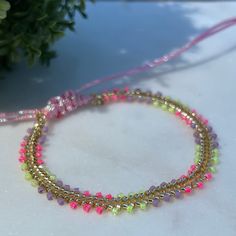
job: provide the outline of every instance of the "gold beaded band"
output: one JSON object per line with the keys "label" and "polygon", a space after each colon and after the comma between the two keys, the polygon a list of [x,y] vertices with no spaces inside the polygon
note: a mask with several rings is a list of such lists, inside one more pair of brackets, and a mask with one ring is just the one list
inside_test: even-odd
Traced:
{"label": "gold beaded band", "polygon": [[185,194],[189,194],[195,189],[203,187],[204,183],[212,178],[212,173],[216,171],[214,164],[218,163],[218,148],[217,135],[213,132],[212,127],[208,125],[208,121],[195,111],[169,97],[165,97],[160,93],[153,94],[150,92],[142,92],[139,88],[133,91],[128,89],[120,90],[116,90],[105,92],[101,94],[92,95],[90,102],[85,106],[93,106],[104,105],[112,102],[121,101],[135,102],[133,101],[145,102],[173,114],[194,130],[194,134],[196,145],[196,154],[193,166],[192,164],[187,174],[182,176],[167,183],[163,183],[159,186],[152,186],[145,191],[132,194],[126,196],[121,194],[115,197],[110,194],[104,195],[100,192],[93,195],[88,191],[82,191],[77,188],[72,188],[68,185],[65,185],[52,174],[46,167],[42,158],[42,144],[44,140],[43,136],[47,131],[47,119],[45,114],[41,112],[37,113],[36,121],[32,129],[29,130],[29,136],[21,143],[20,156],[19,161],[22,163],[21,168],[25,173],[25,178],[31,181],[32,185],[38,187],[38,192],[47,194],[48,200],[56,199],[60,206],[66,203],[73,209],[79,208],[80,205],[84,211],[89,212],[93,207],[99,215],[106,211],[110,211],[115,215],[119,213],[123,209],[130,213],[136,208],[146,209],[150,205],[157,207],[161,201],[168,202],[175,198],[179,198]]}

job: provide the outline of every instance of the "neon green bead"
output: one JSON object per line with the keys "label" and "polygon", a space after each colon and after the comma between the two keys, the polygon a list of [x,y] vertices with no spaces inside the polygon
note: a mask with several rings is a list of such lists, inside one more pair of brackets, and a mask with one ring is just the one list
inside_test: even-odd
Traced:
{"label": "neon green bead", "polygon": [[195,153],[195,159],[200,159],[201,157],[200,153],[196,152],[198,153]]}
{"label": "neon green bead", "polygon": [[56,180],[56,176],[54,175],[50,175],[49,179],[53,181]]}
{"label": "neon green bead", "polygon": [[44,170],[48,175],[52,175],[52,174],[46,166],[42,168],[44,169]]}
{"label": "neon green bead", "polygon": [[21,164],[21,169],[22,171],[26,171],[28,166],[26,165],[28,164],[25,163]]}
{"label": "neon green bead", "polygon": [[171,113],[174,113],[175,109],[173,107],[169,107],[168,111]]}
{"label": "neon green bead", "polygon": [[219,154],[219,150],[216,148],[215,148],[211,151],[215,154],[218,155]]}
{"label": "neon green bead", "polygon": [[212,151],[214,156],[219,156],[219,150],[217,149],[213,149]]}
{"label": "neon green bead", "polygon": [[158,101],[154,101],[153,104],[156,108],[157,107],[159,106],[159,102]]}
{"label": "neon green bead", "polygon": [[215,165],[219,163],[219,158],[217,157],[213,157],[212,159],[212,163],[215,164]]}
{"label": "neon green bead", "polygon": [[148,205],[144,202],[140,203],[140,208],[143,210],[145,210],[147,206]]}
{"label": "neon green bead", "polygon": [[31,174],[28,172],[26,172],[25,175],[25,179],[27,180],[31,180],[32,178]]}
{"label": "neon green bead", "polygon": [[164,104],[161,106],[162,110],[166,111],[168,107],[166,106],[168,105]]}
{"label": "neon green bead", "polygon": [[211,173],[216,173],[216,168],[214,167],[210,167],[209,169]]}
{"label": "neon green bead", "polygon": [[31,181],[31,185],[34,187],[37,187],[38,186],[38,182],[36,180],[32,179]]}
{"label": "neon green bead", "polygon": [[128,213],[132,213],[133,211],[133,205],[128,205],[126,209]]}
{"label": "neon green bead", "polygon": [[199,158],[195,158],[194,161],[195,164],[198,164],[200,159]]}
{"label": "neon green bead", "polygon": [[196,152],[199,152],[201,150],[201,146],[197,144],[196,146],[195,144],[195,148]]}
{"label": "neon green bead", "polygon": [[118,207],[116,207],[112,209],[112,214],[114,215],[118,215],[118,214],[120,210]]}
{"label": "neon green bead", "polygon": [[119,193],[117,196],[117,197],[122,198],[125,196],[123,193]]}

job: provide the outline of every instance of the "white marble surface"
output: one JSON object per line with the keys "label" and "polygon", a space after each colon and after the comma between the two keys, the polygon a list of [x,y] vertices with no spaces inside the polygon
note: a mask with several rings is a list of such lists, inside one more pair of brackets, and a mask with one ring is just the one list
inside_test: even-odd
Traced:
{"label": "white marble surface", "polygon": [[[236,92],[235,68],[236,54],[236,26],[202,43],[177,60],[149,73],[139,76],[142,80],[133,79],[131,87],[140,87],[144,89],[159,90],[166,94],[178,98],[194,107],[208,117],[220,138],[222,160],[214,179],[205,189],[181,200],[166,204],[157,209],[150,209],[146,212],[138,211],[132,216],[125,213],[117,217],[107,214],[100,216],[94,213],[86,214],[80,210],[73,211],[66,207],[59,207],[56,202],[49,202],[24,180],[17,161],[19,143],[27,128],[31,126],[31,122],[0,127],[1,168],[0,175],[0,235],[40,236],[89,235],[197,235],[232,236],[236,235],[235,148],[236,144],[235,131],[236,110],[235,106]],[[91,80],[144,62],[183,44],[186,40],[221,20],[235,15],[236,3],[191,3],[181,4],[161,3],[137,4],[117,3],[98,3],[93,6],[89,6],[88,13],[90,17],[88,21],[81,21],[77,34],[70,33],[56,45],[60,56],[53,61],[51,67],[47,69],[37,66],[29,70],[23,65],[16,68],[14,72],[10,73],[6,81],[0,81],[0,111],[43,105],[50,96],[57,94],[67,88],[80,85],[87,80]],[[75,113],[53,126],[45,153],[48,166],[67,183],[89,190],[115,193],[136,191],[175,177],[184,172],[193,160],[193,140],[190,131],[178,121],[167,114],[148,106],[142,105],[117,104],[112,106]],[[15,80],[24,81],[22,86]]]}

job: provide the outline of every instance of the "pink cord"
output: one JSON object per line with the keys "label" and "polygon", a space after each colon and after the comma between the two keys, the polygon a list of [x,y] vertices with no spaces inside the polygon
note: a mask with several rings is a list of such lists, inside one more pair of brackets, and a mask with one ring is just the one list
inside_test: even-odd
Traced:
{"label": "pink cord", "polygon": [[[64,114],[71,111],[76,109],[82,104],[88,102],[88,98],[83,99],[80,95],[82,91],[95,86],[102,83],[112,80],[119,79],[126,76],[132,76],[149,70],[167,62],[179,56],[183,53],[202,41],[236,24],[236,18],[232,18],[221,22],[210,28],[206,31],[184,45],[180,48],[167,54],[144,65],[136,67],[126,71],[115,74],[111,76],[100,79],[95,80],[91,82],[85,84],[75,91],[67,91],[61,96],[54,98],[50,99],[49,103],[46,108],[39,109],[23,110],[17,112],[5,113],[0,113],[0,124],[31,120],[35,118],[35,115],[38,110],[46,111],[45,110],[51,111],[53,109],[55,115],[48,118],[58,117],[58,114]],[[79,100],[75,102],[75,96],[78,97],[79,95]]]}

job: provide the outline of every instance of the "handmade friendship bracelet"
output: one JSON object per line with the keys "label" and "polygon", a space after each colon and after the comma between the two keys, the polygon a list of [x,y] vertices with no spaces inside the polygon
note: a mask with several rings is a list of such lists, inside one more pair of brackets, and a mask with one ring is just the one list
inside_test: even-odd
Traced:
{"label": "handmade friendship bracelet", "polygon": [[[69,204],[70,208],[76,209],[81,207],[85,212],[89,212],[94,208],[97,213],[101,214],[106,211],[110,211],[114,216],[125,210],[130,214],[134,209],[139,208],[143,210],[150,206],[158,207],[161,202],[168,202],[175,198],[178,199],[184,194],[188,195],[195,189],[202,189],[204,186],[204,182],[211,180],[212,174],[216,172],[215,166],[219,161],[219,156],[217,136],[213,131],[212,127],[208,125],[208,120],[204,118],[194,110],[171,98],[163,95],[159,92],[154,94],[150,92],[144,92],[139,89],[133,90],[126,88],[121,90],[117,89],[110,91],[106,91],[100,94],[94,94],[85,98],[76,96],[74,92],[67,92],[61,97],[56,97],[49,102],[45,109],[38,111],[36,115],[36,120],[32,128],[28,129],[28,134],[21,143],[20,155],[19,160],[21,164],[21,168],[25,173],[25,179],[29,180],[34,187],[38,187],[38,192],[41,194],[45,192],[48,200],[56,199],[59,205]],[[45,141],[45,139],[48,129],[48,122],[51,117],[60,116],[69,111],[75,110],[79,107],[87,107],[98,106],[121,101],[146,103],[175,115],[194,131],[193,135],[196,143],[196,149],[194,162],[187,171],[187,173],[176,179],[173,179],[169,182],[164,182],[157,186],[152,186],[145,191],[125,195],[121,194],[114,196],[110,194],[103,194],[99,192],[92,194],[88,191],[84,191],[78,188],[70,187],[70,185],[64,183],[48,170],[42,157],[42,145]]]}

